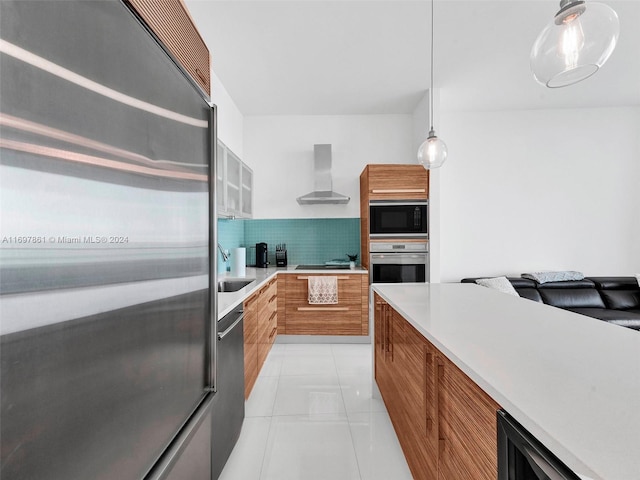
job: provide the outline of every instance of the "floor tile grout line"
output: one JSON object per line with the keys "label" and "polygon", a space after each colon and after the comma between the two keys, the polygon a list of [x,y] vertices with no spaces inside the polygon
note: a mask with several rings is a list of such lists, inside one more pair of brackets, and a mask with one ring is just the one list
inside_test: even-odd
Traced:
{"label": "floor tile grout line", "polygon": [[[274,395],[274,399],[271,408],[271,412],[269,416],[269,426],[263,451],[262,456],[262,460],[258,477],[258,480],[262,480],[263,473],[265,466],[265,462],[267,459],[267,450],[269,447],[269,441],[273,424],[273,413],[275,408],[275,404],[279,387],[280,379],[280,370],[277,376],[278,378]],[[266,358],[268,359],[271,352],[270,351]]]}
{"label": "floor tile grout line", "polygon": [[358,470],[358,477],[362,480],[362,469],[358,457],[350,419],[349,416],[345,399],[344,394],[342,383],[340,381],[340,376],[337,370],[337,365],[334,348],[332,344],[332,352],[334,355],[334,364],[336,368],[336,372],[338,375],[338,380],[340,387],[340,392],[347,421],[347,425],[348,429],[354,456]]}

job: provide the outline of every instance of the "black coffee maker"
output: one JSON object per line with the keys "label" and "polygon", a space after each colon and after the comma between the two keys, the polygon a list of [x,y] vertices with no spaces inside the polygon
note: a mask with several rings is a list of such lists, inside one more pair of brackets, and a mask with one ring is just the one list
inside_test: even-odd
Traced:
{"label": "black coffee maker", "polygon": [[268,247],[267,243],[256,243],[256,267],[263,268],[268,267]]}

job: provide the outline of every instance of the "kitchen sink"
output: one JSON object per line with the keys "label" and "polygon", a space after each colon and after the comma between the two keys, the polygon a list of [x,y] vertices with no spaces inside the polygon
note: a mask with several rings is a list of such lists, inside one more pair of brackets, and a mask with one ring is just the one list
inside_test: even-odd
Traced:
{"label": "kitchen sink", "polygon": [[256,281],[253,279],[249,280],[224,280],[218,281],[218,292],[235,292],[241,289],[254,281]]}

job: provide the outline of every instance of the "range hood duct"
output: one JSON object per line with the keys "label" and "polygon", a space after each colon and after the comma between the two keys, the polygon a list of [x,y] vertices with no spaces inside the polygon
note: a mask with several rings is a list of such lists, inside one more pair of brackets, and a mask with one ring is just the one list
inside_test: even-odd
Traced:
{"label": "range hood duct", "polygon": [[314,147],[314,191],[305,195],[298,197],[297,201],[300,205],[319,204],[345,204],[349,202],[350,197],[337,193],[332,190],[332,180],[331,169],[332,161],[331,144],[316,144]]}

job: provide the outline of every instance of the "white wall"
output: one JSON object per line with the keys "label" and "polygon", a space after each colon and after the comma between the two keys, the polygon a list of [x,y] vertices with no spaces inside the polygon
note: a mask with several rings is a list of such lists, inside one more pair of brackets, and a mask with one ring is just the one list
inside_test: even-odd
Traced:
{"label": "white wall", "polygon": [[232,151],[242,159],[243,157],[243,125],[244,117],[220,80],[212,70],[211,75],[211,89],[212,93],[211,98],[213,103],[217,105],[218,132],[218,138]]}
{"label": "white wall", "polygon": [[485,275],[518,274],[529,271],[572,269],[582,271],[588,275],[627,275],[640,271],[640,107],[484,112],[441,112],[440,135],[449,147],[449,159],[441,169],[441,281],[459,281],[462,277]]}
{"label": "white wall", "polygon": [[[254,218],[338,218],[359,217],[359,177],[366,164],[373,163],[415,163],[415,152],[413,152],[412,115],[355,115],[350,116],[245,116],[244,121],[244,161],[254,170]],[[313,191],[313,144],[332,143],[333,162],[332,167],[334,191],[352,197],[347,205],[299,205],[295,198]]]}

